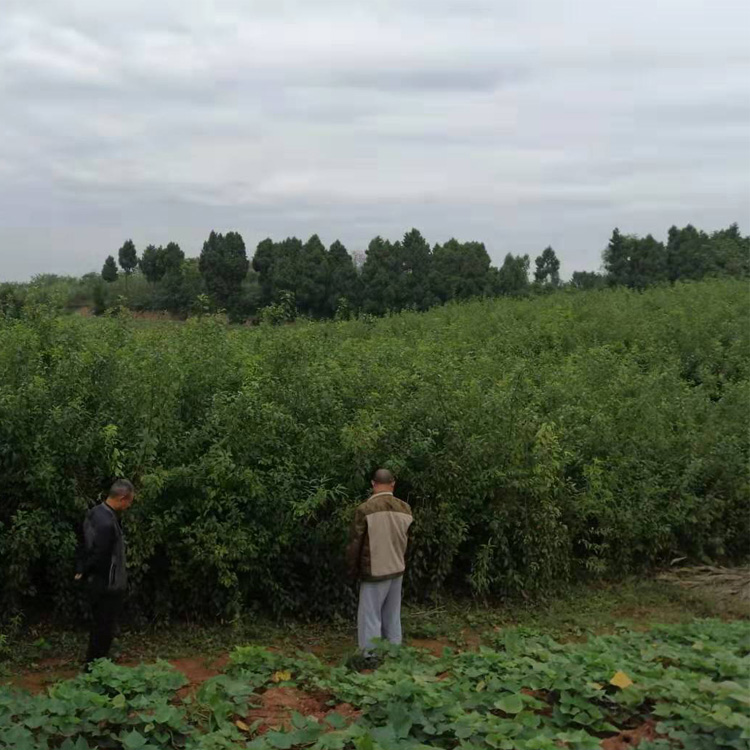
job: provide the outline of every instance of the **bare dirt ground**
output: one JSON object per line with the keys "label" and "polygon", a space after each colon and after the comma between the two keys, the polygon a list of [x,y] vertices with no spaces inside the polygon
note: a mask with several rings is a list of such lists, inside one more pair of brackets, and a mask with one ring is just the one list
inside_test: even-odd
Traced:
{"label": "bare dirt ground", "polygon": [[249,724],[259,721],[258,731],[262,733],[274,729],[291,729],[292,714],[296,712],[307,717],[312,717],[320,721],[324,720],[328,716],[335,713],[342,717],[349,722],[355,721],[362,714],[349,704],[343,703],[331,706],[330,697],[323,694],[311,695],[292,687],[272,687],[261,694],[260,701],[261,705],[249,711],[247,718]]}

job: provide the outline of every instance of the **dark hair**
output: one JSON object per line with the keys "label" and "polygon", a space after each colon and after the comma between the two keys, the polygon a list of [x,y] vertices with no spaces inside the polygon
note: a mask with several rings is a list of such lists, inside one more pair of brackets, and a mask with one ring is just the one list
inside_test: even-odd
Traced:
{"label": "dark hair", "polygon": [[109,491],[109,497],[114,498],[126,497],[134,493],[134,485],[128,479],[120,478],[113,483]]}
{"label": "dark hair", "polygon": [[374,473],[372,481],[376,484],[383,485],[389,485],[395,483],[395,478],[392,472],[387,469],[381,468]]}

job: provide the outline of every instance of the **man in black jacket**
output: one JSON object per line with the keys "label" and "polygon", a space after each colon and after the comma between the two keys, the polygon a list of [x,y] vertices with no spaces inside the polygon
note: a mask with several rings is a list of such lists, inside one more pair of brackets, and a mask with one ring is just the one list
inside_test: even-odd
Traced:
{"label": "man in black jacket", "polygon": [[83,526],[83,544],[79,551],[76,579],[86,581],[91,607],[92,620],[86,663],[87,669],[95,659],[107,657],[111,646],[115,626],[127,584],[125,545],[119,515],[132,504],[134,497],[133,483],[125,479],[119,479],[112,486],[106,500],[88,511]]}

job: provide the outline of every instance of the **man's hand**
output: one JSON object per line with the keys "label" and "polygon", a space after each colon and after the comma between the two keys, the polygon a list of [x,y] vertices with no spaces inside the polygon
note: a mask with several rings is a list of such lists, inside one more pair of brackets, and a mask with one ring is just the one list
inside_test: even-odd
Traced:
{"label": "man's hand", "polygon": [[76,573],[74,577],[74,580],[77,581],[81,580],[83,578],[83,574],[81,573]]}

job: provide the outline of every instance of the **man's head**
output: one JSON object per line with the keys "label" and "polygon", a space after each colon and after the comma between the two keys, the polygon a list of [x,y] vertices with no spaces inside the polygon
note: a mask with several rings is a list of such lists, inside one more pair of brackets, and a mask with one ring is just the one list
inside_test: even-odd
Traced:
{"label": "man's head", "polygon": [[395,478],[391,471],[382,468],[377,470],[374,474],[371,482],[374,493],[385,492],[393,492],[395,485]]}
{"label": "man's head", "polygon": [[112,508],[117,511],[123,511],[130,507],[134,498],[134,486],[128,479],[118,479],[112,485],[109,491],[108,497],[106,502]]}

